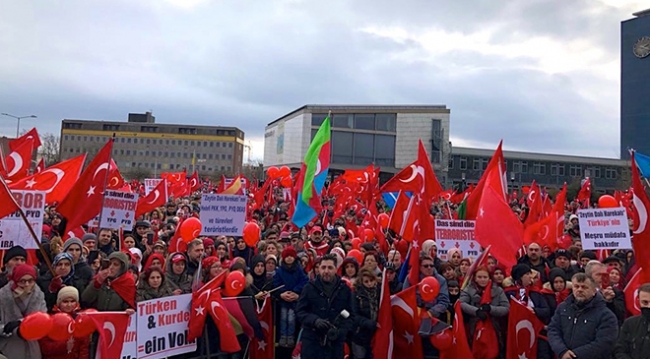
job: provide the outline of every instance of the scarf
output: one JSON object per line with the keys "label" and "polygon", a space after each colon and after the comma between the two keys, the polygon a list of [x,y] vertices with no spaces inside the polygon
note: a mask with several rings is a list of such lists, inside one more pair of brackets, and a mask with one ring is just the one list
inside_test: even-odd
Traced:
{"label": "scarf", "polygon": [[64,277],[62,277],[62,282],[67,285],[70,285],[75,272],[75,265],[73,262],[73,257],[68,253],[64,252],[56,255],[52,263],[52,267],[56,267],[58,263],[62,260],[68,260],[70,263],[70,272]]}
{"label": "scarf", "polygon": [[109,279],[108,286],[116,292],[120,298],[128,304],[130,308],[136,309],[135,301],[136,287],[135,281],[132,275],[125,272],[120,276],[112,280]]}

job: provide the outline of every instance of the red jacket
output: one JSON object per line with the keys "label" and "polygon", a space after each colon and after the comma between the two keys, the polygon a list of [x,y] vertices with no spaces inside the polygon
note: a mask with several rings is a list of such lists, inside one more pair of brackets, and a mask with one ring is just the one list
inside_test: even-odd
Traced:
{"label": "red jacket", "polygon": [[71,350],[68,352],[68,341],[54,341],[47,336],[39,341],[43,359],[89,359],[90,336],[85,338],[72,338],[73,342]]}

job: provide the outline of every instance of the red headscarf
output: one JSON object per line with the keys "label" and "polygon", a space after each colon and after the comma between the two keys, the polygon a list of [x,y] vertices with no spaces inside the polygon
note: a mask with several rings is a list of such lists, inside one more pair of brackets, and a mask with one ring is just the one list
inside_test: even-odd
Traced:
{"label": "red headscarf", "polygon": [[160,267],[164,269],[165,267],[165,260],[164,256],[158,253],[152,253],[148,258],[143,268],[143,271],[145,271],[151,267],[154,259],[158,259],[161,264]]}

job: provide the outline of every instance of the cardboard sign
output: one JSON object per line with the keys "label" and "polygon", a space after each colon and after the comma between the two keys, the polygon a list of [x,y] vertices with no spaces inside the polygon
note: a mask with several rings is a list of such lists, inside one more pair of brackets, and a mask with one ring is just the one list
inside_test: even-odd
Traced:
{"label": "cardboard sign", "polygon": [[191,294],[180,295],[139,302],[137,312],[137,326],[138,330],[137,343],[137,358],[158,359],[195,351],[197,346],[196,341],[188,342],[188,329],[190,314]]}
{"label": "cardboard sign", "polygon": [[231,236],[242,236],[246,215],[248,197],[244,195],[202,194],[200,220],[202,224],[202,228],[201,235],[214,236],[222,235]]}
{"label": "cardboard sign", "polygon": [[632,247],[627,215],[625,208],[620,207],[617,208],[580,209],[577,213],[579,222],[582,245],[585,250],[612,249],[631,249]]}
{"label": "cardboard sign", "polygon": [[444,261],[448,261],[447,254],[448,250],[452,248],[459,248],[462,252],[463,258],[468,257],[474,259],[480,254],[481,250],[480,244],[474,240],[475,228],[475,221],[471,220],[449,220],[437,219],[435,222],[435,235],[437,247],[437,254],[440,259]]}
{"label": "cardboard sign", "polygon": [[154,190],[157,185],[163,180],[161,179],[144,179],[144,183],[145,195],[147,195],[151,192],[150,191]]}
{"label": "cardboard sign", "polygon": [[132,229],[134,224],[134,215],[138,200],[138,194],[134,193],[119,191],[113,191],[107,190],[105,193],[101,216],[100,228],[121,229]]}
{"label": "cardboard sign", "polygon": [[[26,249],[37,249],[38,247],[29,230],[26,224],[18,212],[0,219],[0,249],[7,249],[19,245]],[[41,240],[45,203],[46,193],[42,191],[20,190],[13,190],[12,194],[25,214],[39,241]]]}

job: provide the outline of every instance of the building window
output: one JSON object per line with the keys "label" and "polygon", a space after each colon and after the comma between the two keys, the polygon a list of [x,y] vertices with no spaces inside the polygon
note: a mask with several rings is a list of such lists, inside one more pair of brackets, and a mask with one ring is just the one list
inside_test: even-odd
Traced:
{"label": "building window", "polygon": [[537,162],[535,163],[534,164],[534,174],[541,175],[545,175],[546,169],[546,164]]}
{"label": "building window", "polygon": [[224,154],[222,154],[221,157],[222,160],[225,160],[226,159],[226,155]]}
{"label": "building window", "polygon": [[196,134],[196,129],[194,128],[179,128],[178,131],[179,134]]}
{"label": "building window", "polygon": [[216,147],[220,147],[221,146],[221,142],[217,142],[215,143]]}
{"label": "building window", "polygon": [[190,141],[190,145],[193,146],[195,146],[195,141]]}
{"label": "building window", "polygon": [[228,147],[231,148],[233,148],[233,144],[234,143],[230,142]]}
{"label": "building window", "polygon": [[209,147],[213,147],[214,142],[213,144],[213,142],[209,142]]}
{"label": "building window", "polygon": [[616,169],[608,168],[606,168],[605,173],[605,178],[610,179],[617,179],[618,174]]}
{"label": "building window", "polygon": [[373,153],[371,149],[374,149],[374,137],[372,134],[354,133],[354,140],[353,144],[354,150],[353,157],[354,155],[353,163],[357,165],[361,165],[365,166],[373,162]]}
{"label": "building window", "polygon": [[389,135],[374,135],[374,148],[375,164],[378,166],[384,166],[395,167],[395,136]]}
{"label": "building window", "polygon": [[570,168],[569,175],[572,177],[581,177],[582,175],[582,167],[579,165],[571,165]]}
{"label": "building window", "polygon": [[335,114],[331,116],[333,116],[332,123],[332,127],[343,128],[347,128],[352,129],[353,127],[353,122],[354,116],[351,114]]}
{"label": "building window", "polygon": [[375,118],[374,114],[355,114],[354,117],[354,129],[369,130],[374,130],[375,128]]}
{"label": "building window", "polygon": [[65,129],[81,129],[82,127],[83,126],[79,123],[65,123],[64,126]]}
{"label": "building window", "polygon": [[211,161],[213,159],[213,155],[211,152],[208,156],[208,157]]}
{"label": "building window", "polygon": [[381,131],[392,132],[396,132],[396,114],[388,114],[384,113],[382,114],[375,114],[375,120],[376,130]]}
{"label": "building window", "polygon": [[324,121],[324,120],[327,116],[327,114],[319,113],[313,113],[312,116],[311,121],[311,125],[314,126],[320,126]]}
{"label": "building window", "polygon": [[188,146],[189,142],[190,141],[185,140],[184,143],[185,146]]}
{"label": "building window", "polygon": [[145,156],[149,156],[149,151],[147,151],[149,150],[145,151]]}
{"label": "building window", "polygon": [[150,139],[146,139],[146,144],[150,144],[151,140]]}
{"label": "building window", "polygon": [[467,168],[467,158],[465,157],[460,157],[460,169],[462,170],[466,170]]}
{"label": "building window", "polygon": [[68,139],[68,135],[64,135],[64,140],[67,141]]}
{"label": "building window", "polygon": [[481,159],[477,158],[476,157],[473,161],[473,170],[477,171],[481,169]]}
{"label": "building window", "polygon": [[352,164],[353,144],[353,134],[348,132],[332,131],[331,138],[331,142],[332,162],[336,163],[345,164]]}
{"label": "building window", "polygon": [[141,126],[141,132],[156,133],[158,128],[155,126]]}
{"label": "building window", "polygon": [[565,166],[562,164],[552,164],[551,167],[551,173],[549,173],[553,176],[564,176],[565,174]]}
{"label": "building window", "polygon": [[590,169],[590,176],[594,178],[601,178],[601,171],[600,167],[593,167],[591,168]]}
{"label": "building window", "polygon": [[448,161],[448,169],[454,169],[454,161],[453,157],[450,157]]}
{"label": "building window", "polygon": [[[171,140],[171,145],[176,145],[176,140]],[[180,144],[180,139],[179,141],[179,146]]]}

